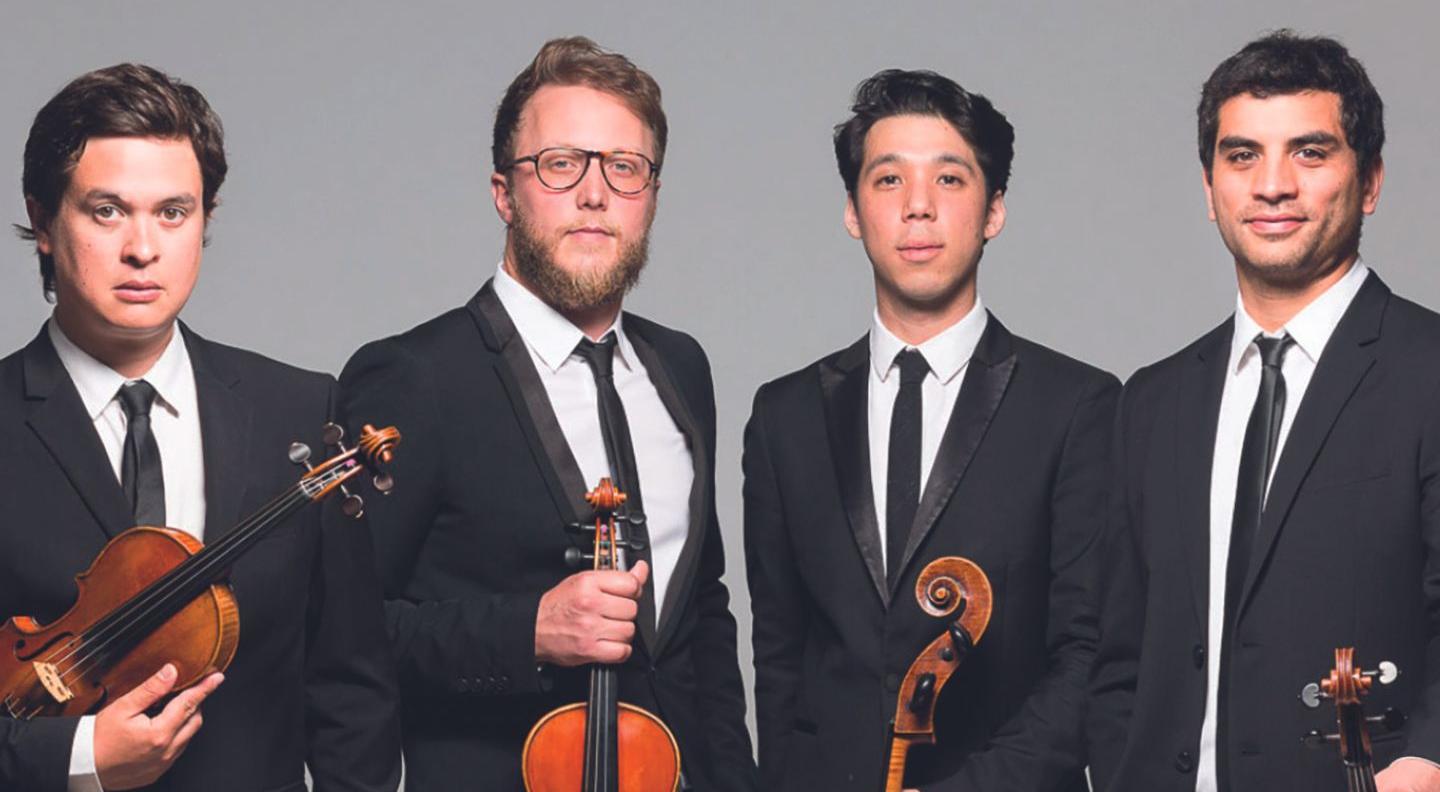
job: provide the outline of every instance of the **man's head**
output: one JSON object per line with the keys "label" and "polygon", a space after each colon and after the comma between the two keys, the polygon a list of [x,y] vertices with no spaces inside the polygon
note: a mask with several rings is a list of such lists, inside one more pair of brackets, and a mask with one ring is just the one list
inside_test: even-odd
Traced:
{"label": "man's head", "polygon": [[17,227],[23,237],[35,240],[45,294],[57,302],[56,313],[68,331],[117,337],[166,333],[191,293],[198,273],[206,224],[227,171],[221,123],[199,91],[146,65],[122,64],[84,74],[59,91],[37,114],[26,143],[22,181],[30,227]]}
{"label": "man's head", "polygon": [[510,85],[497,110],[493,138],[492,192],[498,214],[507,226],[506,263],[521,281],[562,312],[581,311],[616,302],[637,282],[645,263],[668,127],[655,80],[622,55],[605,51],[583,36],[549,41]]}
{"label": "man's head", "polygon": [[847,191],[845,226],[851,235],[862,242],[875,270],[878,300],[893,300],[923,311],[946,307],[973,290],[975,271],[985,243],[999,234],[1005,222],[1005,197],[1013,154],[1014,129],[984,96],[966,91],[951,80],[929,71],[885,70],[862,82],[856,90],[851,118],[835,128],[834,141],[837,163]]}
{"label": "man's head", "polygon": [[1302,37],[1285,30],[1255,40],[1219,65],[1206,82],[1197,111],[1200,155],[1209,210],[1242,275],[1280,289],[1299,289],[1337,271],[1357,255],[1363,215],[1374,212],[1383,180],[1383,103],[1361,64],[1335,39]]}

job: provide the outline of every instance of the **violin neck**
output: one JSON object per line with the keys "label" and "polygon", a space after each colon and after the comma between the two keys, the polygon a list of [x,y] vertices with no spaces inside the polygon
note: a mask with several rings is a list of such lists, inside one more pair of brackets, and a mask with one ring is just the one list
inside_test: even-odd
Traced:
{"label": "violin neck", "polygon": [[1377,789],[1373,767],[1369,762],[1356,765],[1346,764],[1347,787],[1349,792],[1377,792]]}
{"label": "violin neck", "polygon": [[910,742],[904,738],[892,737],[891,744],[891,750],[887,766],[885,792],[903,792],[903,785],[905,768]]}
{"label": "violin neck", "polygon": [[618,678],[613,666],[597,664],[592,666],[590,692],[587,708],[585,747],[585,761],[582,792],[619,792],[618,763]]}

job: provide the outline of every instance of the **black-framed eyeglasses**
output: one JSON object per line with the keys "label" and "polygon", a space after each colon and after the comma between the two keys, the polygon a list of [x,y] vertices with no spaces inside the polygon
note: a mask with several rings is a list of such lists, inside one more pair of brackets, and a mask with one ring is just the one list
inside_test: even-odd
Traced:
{"label": "black-framed eyeglasses", "polygon": [[507,170],[526,162],[533,163],[538,180],[547,188],[561,191],[571,189],[583,179],[593,158],[600,158],[603,179],[614,192],[624,195],[635,195],[647,189],[658,174],[659,167],[646,156],[637,152],[621,150],[601,151],[561,147],[549,147],[541,150],[535,154],[515,159],[506,166]]}

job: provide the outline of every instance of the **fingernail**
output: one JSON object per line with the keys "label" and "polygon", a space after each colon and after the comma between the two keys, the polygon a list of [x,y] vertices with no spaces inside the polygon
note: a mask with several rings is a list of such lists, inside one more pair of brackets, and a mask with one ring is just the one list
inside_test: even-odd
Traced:
{"label": "fingernail", "polygon": [[172,681],[177,675],[177,671],[173,664],[168,663],[160,670],[160,678],[164,681]]}

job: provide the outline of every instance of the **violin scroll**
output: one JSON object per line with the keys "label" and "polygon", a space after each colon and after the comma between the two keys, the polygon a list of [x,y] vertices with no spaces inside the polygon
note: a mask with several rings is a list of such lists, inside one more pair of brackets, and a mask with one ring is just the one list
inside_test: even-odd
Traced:
{"label": "violin scroll", "polygon": [[349,449],[344,443],[344,429],[336,423],[327,423],[323,428],[322,438],[326,445],[339,451],[317,467],[310,463],[311,449],[303,443],[293,443],[289,450],[290,462],[306,467],[308,473],[301,481],[312,500],[320,500],[336,488],[343,493],[342,510],[348,517],[357,518],[363,514],[364,502],[359,496],[350,492],[345,483],[363,470],[371,470],[373,487],[379,492],[387,495],[394,487],[393,478],[382,468],[393,460],[393,449],[402,440],[399,431],[392,426],[378,429],[368,424],[364,425],[357,445]]}

